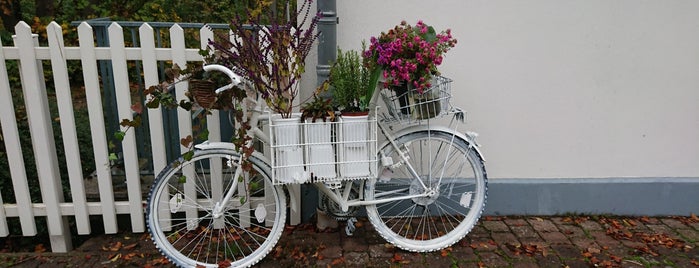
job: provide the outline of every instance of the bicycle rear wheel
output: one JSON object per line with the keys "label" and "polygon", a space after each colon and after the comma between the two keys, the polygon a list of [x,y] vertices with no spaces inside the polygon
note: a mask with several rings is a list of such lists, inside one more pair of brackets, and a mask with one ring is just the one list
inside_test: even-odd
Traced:
{"label": "bicycle rear wheel", "polygon": [[[380,200],[429,193],[425,196],[384,202],[366,207],[368,218],[380,235],[389,242],[405,250],[419,252],[436,251],[452,245],[463,238],[477,222],[484,208],[487,192],[487,178],[482,159],[467,141],[451,133],[443,131],[425,130],[406,134],[394,140],[398,146],[409,158],[410,165],[420,177],[412,176],[406,163],[402,163],[392,169],[384,167],[379,178],[367,180],[365,186],[365,200]],[[389,143],[380,152],[396,161],[402,161],[399,152]]]}
{"label": "bicycle rear wheel", "polygon": [[[153,241],[162,253],[176,265],[182,267],[247,267],[255,264],[267,255],[278,241],[283,230],[286,214],[286,202],[283,190],[273,186],[265,163],[254,157],[249,157],[255,172],[243,174],[242,178],[233,178],[239,163],[239,154],[233,150],[227,149],[196,150],[191,160],[187,161],[181,159],[172,163],[157,176],[149,196],[147,211],[147,222]],[[234,181],[238,181],[237,191],[225,207],[221,217],[213,217],[213,208],[231,186]]]}

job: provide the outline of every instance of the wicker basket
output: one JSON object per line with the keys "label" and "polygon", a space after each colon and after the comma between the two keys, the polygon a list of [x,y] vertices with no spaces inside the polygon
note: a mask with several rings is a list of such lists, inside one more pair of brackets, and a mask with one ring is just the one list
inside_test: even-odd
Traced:
{"label": "wicker basket", "polygon": [[216,102],[215,84],[212,80],[207,80],[191,79],[189,82],[189,91],[190,95],[198,105],[204,108],[213,108]]}

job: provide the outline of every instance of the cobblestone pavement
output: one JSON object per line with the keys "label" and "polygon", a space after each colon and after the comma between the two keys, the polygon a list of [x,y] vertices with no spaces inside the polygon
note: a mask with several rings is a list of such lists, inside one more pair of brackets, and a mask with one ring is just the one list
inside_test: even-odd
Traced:
{"label": "cobblestone pavement", "polygon": [[[484,217],[469,235],[454,246],[438,252],[426,253],[413,253],[400,250],[386,243],[373,229],[366,219],[360,219],[357,231],[350,238],[340,230],[318,231],[311,225],[287,227],[275,249],[257,267],[699,267],[699,218],[693,217],[625,217],[603,216],[519,217]],[[66,254],[48,253],[0,253],[0,266],[21,267],[170,267],[145,234],[122,233],[114,235],[101,235],[92,237],[72,251]]]}

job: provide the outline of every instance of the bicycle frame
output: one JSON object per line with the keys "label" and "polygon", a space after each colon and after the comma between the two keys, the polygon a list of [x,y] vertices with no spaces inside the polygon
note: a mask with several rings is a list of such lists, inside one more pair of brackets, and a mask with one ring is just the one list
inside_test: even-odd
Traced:
{"label": "bicycle frame", "polygon": [[[430,189],[422,180],[418,180],[425,191],[420,194],[409,195],[384,199],[378,198],[368,201],[363,199],[363,193],[360,191],[358,198],[350,200],[350,193],[354,183],[350,181],[343,183],[343,187],[332,189],[324,183],[320,182],[313,183],[317,188],[340,206],[343,211],[347,211],[350,206],[362,206],[423,197],[428,197],[436,194],[434,189]],[[258,93],[257,99],[246,98],[246,101],[254,103],[255,108],[248,111],[252,113],[249,117],[249,121],[251,128],[248,132],[248,136],[251,138],[249,142],[259,140],[266,144],[270,144],[270,138],[259,126],[260,120],[270,120],[269,116],[266,116],[264,103]],[[395,142],[395,138],[387,128],[387,127],[379,123],[378,127],[383,135],[399,154],[400,158],[400,163],[406,165],[411,175],[416,178],[420,178],[417,172],[408,161],[409,157],[403,152]],[[242,83],[242,79],[226,67],[218,65],[207,65],[203,68],[207,71],[219,71],[224,73],[230,77],[233,83],[217,89],[216,93],[222,92]],[[214,205],[213,217],[217,218],[221,217],[226,204],[230,201],[237,189],[238,180],[233,180],[233,184],[226,192],[222,200]],[[369,102],[369,118],[374,119],[377,115],[377,102],[380,96],[380,90],[375,90]],[[239,178],[242,174],[242,167],[238,166],[235,171],[234,178]],[[381,156],[382,161],[386,156]],[[383,163],[384,166],[390,163]],[[240,159],[240,161],[245,161],[245,159]]]}

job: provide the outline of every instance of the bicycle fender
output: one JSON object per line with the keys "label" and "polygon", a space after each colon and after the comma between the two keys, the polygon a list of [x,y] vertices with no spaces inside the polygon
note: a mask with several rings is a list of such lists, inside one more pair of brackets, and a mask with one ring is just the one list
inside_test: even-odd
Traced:
{"label": "bicycle fender", "polygon": [[[481,146],[473,140],[477,134],[473,133],[466,134],[460,132],[456,132],[449,128],[445,126],[432,125],[428,127],[427,125],[417,125],[404,128],[392,134],[396,138],[397,138],[412,132],[429,131],[453,133],[458,137],[466,141],[469,146],[474,149],[483,162],[485,162],[485,159],[479,148]],[[382,148],[390,143],[390,141],[384,141],[379,148]]]}
{"label": "bicycle fender", "polygon": [[[201,150],[220,149],[224,149],[237,150],[236,146],[229,142],[214,142],[207,141],[193,146],[197,149]],[[287,185],[288,192],[290,197],[290,206],[292,211],[298,213],[299,211],[300,205],[299,203],[301,198],[298,192],[291,189],[291,185]],[[258,151],[253,151],[252,156],[262,161],[265,165],[270,165],[271,162],[262,153]],[[268,166],[264,167],[268,169],[268,171],[271,176],[271,167]]]}

